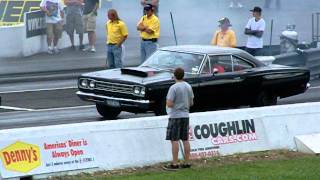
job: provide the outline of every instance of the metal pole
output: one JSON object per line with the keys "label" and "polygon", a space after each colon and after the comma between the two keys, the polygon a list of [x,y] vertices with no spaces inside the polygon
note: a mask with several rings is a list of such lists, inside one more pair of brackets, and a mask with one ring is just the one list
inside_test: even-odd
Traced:
{"label": "metal pole", "polygon": [[319,15],[317,12],[317,27],[316,25],[317,31],[317,42],[319,42]]}
{"label": "metal pole", "polygon": [[172,12],[170,11],[171,20],[174,34],[175,42],[176,45],[178,45],[176,34],[174,22]]}
{"label": "metal pole", "polygon": [[272,18],[271,23],[271,30],[270,37],[269,48],[269,52],[271,56],[272,54],[272,47],[271,49],[272,44],[273,32],[273,24],[274,20]]}
{"label": "metal pole", "polygon": [[314,33],[314,13],[312,13],[312,42],[316,41],[315,40]]}

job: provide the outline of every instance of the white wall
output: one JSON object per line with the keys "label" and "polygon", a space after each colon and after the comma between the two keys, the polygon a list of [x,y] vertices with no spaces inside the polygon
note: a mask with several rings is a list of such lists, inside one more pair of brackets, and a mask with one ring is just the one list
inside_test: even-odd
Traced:
{"label": "white wall", "polygon": [[[113,121],[95,122],[38,127],[3,130],[0,131],[0,151],[4,148],[9,146],[18,140],[26,143],[35,144],[41,147],[48,139],[59,142],[62,137],[74,138],[83,136],[85,138],[91,140],[90,146],[85,148],[91,149],[95,157],[96,166],[100,169],[112,169],[141,166],[168,161],[171,159],[171,151],[170,143],[165,140],[165,135],[167,123],[167,115],[160,117],[150,117]],[[210,112],[198,113],[191,114],[190,121],[190,125],[193,133],[192,137],[195,137],[194,128],[197,126],[239,121],[239,125],[242,120],[253,120],[255,125],[256,140],[243,142],[236,142],[225,144],[214,145],[212,137],[199,139],[192,138],[191,142],[191,149],[198,149],[194,153],[204,154],[210,157],[209,151],[200,148],[216,147],[215,151],[220,155],[224,155],[236,153],[278,149],[286,149],[295,150],[294,136],[315,133],[320,133],[319,118],[320,120],[320,103],[307,103],[303,104],[287,105],[267,107],[230,110]],[[4,168],[0,161],[0,173],[6,172],[10,173]],[[51,159],[42,159],[43,164]]]}

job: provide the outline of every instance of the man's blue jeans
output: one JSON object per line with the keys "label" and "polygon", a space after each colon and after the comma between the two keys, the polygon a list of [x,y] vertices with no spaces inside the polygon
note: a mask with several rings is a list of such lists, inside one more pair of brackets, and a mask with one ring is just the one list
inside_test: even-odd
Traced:
{"label": "man's blue jeans", "polygon": [[107,65],[109,69],[120,68],[122,68],[122,47],[118,47],[117,45],[107,45]]}
{"label": "man's blue jeans", "polygon": [[157,42],[147,41],[143,41],[142,39],[141,44],[141,63],[142,63],[157,50],[158,46]]}

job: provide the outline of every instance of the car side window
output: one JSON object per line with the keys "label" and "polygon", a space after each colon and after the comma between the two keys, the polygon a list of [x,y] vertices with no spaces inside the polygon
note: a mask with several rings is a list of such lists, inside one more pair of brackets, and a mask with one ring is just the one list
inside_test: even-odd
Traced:
{"label": "car side window", "polygon": [[205,61],[204,65],[203,63],[203,67],[201,73],[202,74],[211,74],[212,72],[211,73],[210,63],[208,58],[206,58]]}
{"label": "car side window", "polygon": [[239,71],[253,68],[254,66],[251,64],[235,56],[232,57],[233,61],[233,64],[234,68],[233,66],[234,71]]}
{"label": "car side window", "polygon": [[231,55],[213,55],[208,57],[210,58],[211,70],[213,72],[215,72],[219,74],[229,72],[233,72],[232,60]]}

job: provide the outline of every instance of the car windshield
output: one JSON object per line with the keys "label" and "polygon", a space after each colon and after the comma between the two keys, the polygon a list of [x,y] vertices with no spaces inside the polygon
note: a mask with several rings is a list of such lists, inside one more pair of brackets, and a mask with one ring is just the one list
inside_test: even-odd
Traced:
{"label": "car windshield", "polygon": [[179,52],[167,51],[162,50],[158,50],[145,61],[141,66],[142,67],[151,67],[161,69],[167,69],[172,70],[178,67],[179,67],[183,68],[186,73],[198,73],[200,68],[201,63],[204,59],[204,55],[200,54],[195,54]]}

